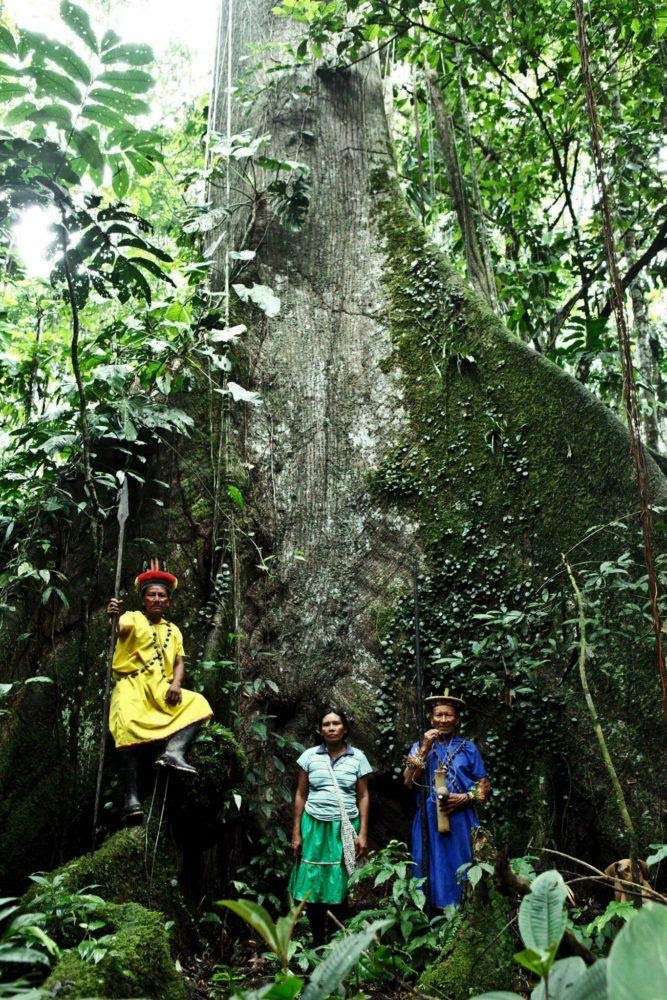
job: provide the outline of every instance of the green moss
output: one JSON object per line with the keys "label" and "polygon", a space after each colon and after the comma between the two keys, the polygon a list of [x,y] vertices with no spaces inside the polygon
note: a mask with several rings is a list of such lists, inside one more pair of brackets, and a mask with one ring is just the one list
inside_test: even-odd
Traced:
{"label": "green moss", "polygon": [[[152,849],[155,833],[151,830],[147,847],[145,827],[134,827],[121,830],[111,836],[93,853],[84,855],[68,863],[52,874],[64,874],[63,887],[72,890],[80,890],[94,885],[94,892],[111,903],[123,904],[131,901],[155,908],[181,925],[187,924],[189,919],[177,886],[176,871],[173,858],[164,844],[158,853],[156,864],[152,867]],[[147,852],[150,848],[152,879],[147,868]],[[28,902],[37,889],[33,887],[23,899]]]}
{"label": "green moss", "polygon": [[181,783],[176,803],[179,810],[187,816],[190,822],[215,821],[229,795],[230,783],[244,771],[246,764],[246,756],[234,734],[220,723],[211,722],[202,730],[189,756],[199,774],[194,778],[188,778]]}
{"label": "green moss", "polygon": [[109,904],[99,915],[108,925],[107,933],[113,935],[103,943],[108,950],[97,964],[83,960],[76,949],[65,952],[43,987],[63,997],[82,997],[123,998],[149,997],[158,1000],[184,1000],[186,995],[184,981],[177,971],[171,957],[162,914],[146,909],[134,902],[121,905]]}
{"label": "green moss", "polygon": [[[388,185],[379,201],[384,209],[380,225],[385,244],[387,265],[384,278],[392,301],[389,313],[395,365],[400,369],[409,422],[406,442],[399,442],[383,468],[382,489],[418,511],[427,536],[435,540],[444,529],[459,529],[449,547],[466,548],[460,533],[471,511],[461,501],[472,491],[483,489],[484,514],[492,532],[503,536],[501,526],[508,509],[525,515],[518,531],[531,533],[518,539],[523,559],[550,566],[558,561],[564,544],[579,541],[590,525],[619,516],[637,504],[626,430],[604,405],[575,380],[512,336],[428,241],[418,223]],[[649,470],[654,496],[665,498],[665,480],[652,461]]]}
{"label": "green moss", "polygon": [[[595,526],[627,519],[638,503],[628,432],[609,410],[577,381],[512,336],[428,240],[387,171],[378,171],[373,179],[385,257],[386,317],[393,347],[383,367],[397,373],[406,417],[403,428],[372,478],[376,501],[415,522],[424,557],[421,581],[422,652],[427,687],[458,689],[484,711],[463,722],[466,734],[479,740],[495,788],[490,817],[518,854],[533,833],[548,841],[555,820],[567,832],[572,848],[595,851],[589,827],[571,814],[583,797],[592,795],[592,815],[600,820],[600,839],[611,853],[619,842],[619,825],[599,808],[609,797],[608,780],[599,765],[599,751],[582,707],[577,673],[569,664],[574,633],[567,625],[569,592],[561,577],[561,553],[575,550],[577,565],[593,565],[615,558],[637,543],[621,531],[588,532]],[[620,640],[616,625],[623,599],[615,598],[604,611],[604,654],[613,668],[592,671],[591,683],[608,726],[617,761],[628,761],[628,776],[642,801],[642,815],[658,815],[660,790],[647,762],[659,751],[660,702],[657,672],[639,615],[636,635]],[[413,736],[403,706],[414,682],[411,594],[405,592],[382,618],[379,638],[384,676],[377,699],[377,725],[396,766]],[[538,624],[509,620],[502,636],[486,625],[483,615],[521,610],[543,592],[550,611]],[[657,502],[666,500],[666,479],[652,460],[648,461],[650,489]],[[577,780],[568,780],[562,759],[577,760]],[[647,837],[659,837],[655,819],[645,824]],[[643,576],[639,551],[631,574]],[[542,778],[541,788],[530,785],[533,772]],[[541,803],[536,831],[534,806]]]}
{"label": "green moss", "polygon": [[516,966],[512,959],[517,945],[508,926],[512,918],[510,902],[491,888],[484,892],[480,887],[464,905],[458,919],[458,925],[452,939],[435,962],[421,976],[418,986],[427,993],[453,1000],[461,1000],[487,991],[512,989],[516,975]]}

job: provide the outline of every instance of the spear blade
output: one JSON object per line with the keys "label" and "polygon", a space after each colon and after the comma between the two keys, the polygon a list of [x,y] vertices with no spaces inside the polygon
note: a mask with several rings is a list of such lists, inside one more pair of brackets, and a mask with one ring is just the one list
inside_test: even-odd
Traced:
{"label": "spear blade", "polygon": [[117,514],[119,530],[114,595],[117,600],[120,595],[120,588],[122,573],[122,561],[124,545],[125,525],[129,515],[129,498],[128,479],[125,474],[119,493],[119,502]]}
{"label": "spear blade", "polygon": [[127,476],[124,476],[119,496],[119,505],[117,515],[117,519],[120,527],[122,528],[127,520],[129,515],[129,498],[128,481]]}

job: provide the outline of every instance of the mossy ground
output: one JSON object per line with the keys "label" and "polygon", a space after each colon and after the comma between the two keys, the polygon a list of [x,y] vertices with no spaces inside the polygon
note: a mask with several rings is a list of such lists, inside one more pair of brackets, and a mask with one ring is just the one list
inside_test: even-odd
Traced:
{"label": "mossy ground", "polygon": [[177,970],[171,955],[162,913],[149,910],[136,903],[115,904],[109,903],[99,915],[108,925],[108,933],[113,935],[106,953],[98,963],[83,960],[76,949],[66,950],[43,987],[63,997],[150,998],[157,1000],[184,1000],[186,993],[184,980]]}
{"label": "mossy ground", "polygon": [[517,948],[517,943],[509,927],[512,917],[510,901],[492,889],[478,890],[468,898],[457,918],[457,927],[452,939],[439,957],[422,975],[418,986],[427,993],[450,1000],[462,1000],[492,990],[512,990],[516,976],[516,966],[512,957]]}
{"label": "mossy ground", "polygon": [[[121,830],[111,836],[95,851],[72,860],[50,874],[63,876],[62,887],[73,892],[88,889],[110,903],[119,904],[135,902],[145,907],[160,910],[166,918],[173,920],[180,932],[186,930],[191,920],[178,888],[174,854],[163,835],[154,864],[152,855],[157,829],[153,824],[148,833],[144,827],[134,827]],[[27,904],[39,889],[34,886],[22,897]]]}

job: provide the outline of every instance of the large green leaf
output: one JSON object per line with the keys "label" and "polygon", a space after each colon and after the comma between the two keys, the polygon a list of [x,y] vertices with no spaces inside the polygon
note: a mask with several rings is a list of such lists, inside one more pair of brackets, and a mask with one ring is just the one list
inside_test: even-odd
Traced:
{"label": "large green leaf", "polygon": [[127,247],[133,247],[144,251],[159,259],[166,263],[171,263],[173,259],[170,254],[158,247],[145,241],[140,237],[135,235],[131,236],[129,235],[118,241],[118,246]]}
{"label": "large green leaf", "polygon": [[133,265],[142,267],[154,276],[161,280],[166,281],[171,284],[174,285],[173,281],[159,266],[156,262],[147,258],[137,256],[128,259]]}
{"label": "large green leaf", "polygon": [[305,900],[293,906],[287,915],[278,918],[275,925],[275,936],[278,949],[277,954],[283,968],[286,969],[289,961],[289,952],[290,944],[295,927],[302,912],[305,906]]}
{"label": "large green leaf", "polygon": [[505,991],[491,991],[474,997],[474,1000],[521,1000],[521,995],[513,992]]}
{"label": "large green leaf", "polygon": [[532,882],[530,893],[523,898],[519,912],[519,930],[526,948],[538,952],[545,951],[558,945],[565,931],[566,919],[564,904],[567,894],[567,889],[560,873],[552,870],[541,874]]}
{"label": "large green leaf", "polygon": [[127,93],[138,94],[147,92],[152,86],[154,82],[153,77],[148,73],[143,70],[135,69],[129,69],[127,70],[109,70],[101,74],[98,78],[100,82],[108,84]]}
{"label": "large green leaf", "polygon": [[244,1000],[292,1000],[299,995],[303,984],[303,979],[290,975],[281,981],[276,983],[271,983],[256,990],[244,991],[242,995]]}
{"label": "large green leaf", "polygon": [[[123,150],[131,150],[139,155],[144,159],[161,162],[163,160],[162,153],[155,147],[160,138],[153,133],[137,129],[131,124],[114,130],[109,137],[109,142],[114,144]],[[146,175],[153,170],[148,171],[145,164],[141,164],[142,175]]]}
{"label": "large green leaf", "polygon": [[111,129],[125,126],[128,124],[119,112],[100,104],[93,103],[89,103],[81,110],[81,117]]}
{"label": "large green leaf", "polygon": [[103,169],[105,161],[98,144],[98,137],[95,131],[91,127],[86,129],[76,130],[71,134],[70,142],[79,155],[89,164],[91,168],[99,170]]}
{"label": "large green leaf", "polygon": [[24,101],[19,104],[14,106],[4,117],[5,122],[9,125],[19,124],[29,118],[31,114],[37,110],[37,106],[32,101]]}
{"label": "large green leaf", "polygon": [[100,48],[102,53],[103,53],[119,44],[121,40],[119,35],[111,29],[108,29],[103,36]]}
{"label": "large green leaf", "polygon": [[96,36],[91,25],[89,15],[85,9],[69,0],[62,0],[60,7],[60,13],[62,18],[75,34],[94,52],[98,53],[98,45]]}
{"label": "large green leaf", "polygon": [[35,78],[37,85],[36,97],[47,97],[53,99],[63,100],[69,103],[77,105],[81,103],[81,94],[78,88],[70,78],[62,74],[38,65],[28,66],[28,71]]}
{"label": "large green leaf", "polygon": [[667,906],[649,903],[644,905],[638,915],[625,925],[613,943],[607,963],[607,979],[609,1000],[660,1000],[667,996]]}
{"label": "large green leaf", "polygon": [[16,55],[16,43],[13,36],[7,27],[3,25],[0,25],[0,53],[12,55]]}
{"label": "large green leaf", "polygon": [[137,98],[133,98],[122,92],[107,88],[97,87],[93,87],[89,94],[90,98],[111,108],[132,115],[139,115],[148,113],[151,107],[145,102]]}
{"label": "large green leaf", "polygon": [[129,174],[123,157],[118,153],[109,158],[112,166],[112,186],[117,198],[121,201],[127,192],[129,185]]}
{"label": "large green leaf", "polygon": [[48,957],[42,952],[30,947],[15,947],[8,943],[0,946],[0,965],[3,963],[15,963],[29,965],[39,964],[44,965],[50,965]]}
{"label": "large green leaf", "polygon": [[344,937],[334,946],[324,961],[317,966],[303,994],[303,1000],[326,1000],[340,985],[354,967],[364,950],[371,944],[378,933],[393,924],[393,920],[377,920],[362,931]]}
{"label": "large green leaf", "polygon": [[4,62],[0,62],[0,76],[18,77],[24,75],[24,70],[16,65],[11,65],[3,61]]}
{"label": "large green leaf", "polygon": [[256,931],[274,953],[278,954],[278,944],[275,924],[264,907],[254,902],[242,899],[236,900],[227,899],[219,901],[218,905],[225,906],[247,923],[252,929]]}
{"label": "large green leaf", "polygon": [[126,156],[139,176],[147,176],[153,173],[155,168],[151,161],[141,154],[127,148]]}
{"label": "large green leaf", "polygon": [[154,60],[154,53],[150,46],[143,44],[121,44],[107,50],[102,56],[102,62],[107,64],[119,62],[134,66],[141,66],[151,64]]}
{"label": "large green leaf", "polygon": [[588,968],[577,981],[568,995],[568,1000],[607,1000],[608,995],[607,984],[607,958],[601,958]]}
{"label": "large green leaf", "polygon": [[[554,963],[549,972],[548,983],[549,997],[556,997],[560,1000],[570,1000],[574,988],[578,981],[586,973],[586,966],[582,958],[576,956],[566,958]],[[547,993],[545,988],[544,979],[531,992],[531,1000],[547,1000]]]}
{"label": "large green leaf", "polygon": [[29,119],[37,124],[43,124],[51,121],[64,131],[69,131],[72,127],[71,113],[67,108],[62,105],[55,104],[51,105],[45,105],[29,115]]}
{"label": "large green leaf", "polygon": [[130,261],[118,259],[117,261],[119,273],[121,274],[121,281],[129,295],[138,295],[144,298],[146,302],[150,303],[152,299],[152,294],[150,286],[142,273]]}
{"label": "large green leaf", "polygon": [[541,977],[547,974],[554,961],[558,945],[554,945],[549,948],[536,950],[531,948],[527,948],[519,952],[515,953],[514,958],[518,963],[538,977]]}
{"label": "large green leaf", "polygon": [[24,95],[28,93],[28,88],[21,84],[7,82],[0,80],[0,101],[7,101]]}
{"label": "large green leaf", "polygon": [[91,83],[91,74],[85,62],[71,48],[40,33],[22,30],[21,38],[27,48],[33,51],[39,62],[48,59],[56,64],[70,76],[87,86]]}

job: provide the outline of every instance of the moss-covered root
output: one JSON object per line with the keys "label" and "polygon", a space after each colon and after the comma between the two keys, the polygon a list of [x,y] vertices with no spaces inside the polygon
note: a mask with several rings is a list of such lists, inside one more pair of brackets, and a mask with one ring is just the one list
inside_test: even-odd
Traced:
{"label": "moss-covered root", "polygon": [[163,915],[134,903],[108,904],[100,915],[109,925],[112,938],[108,940],[108,950],[97,964],[82,959],[76,949],[65,951],[43,987],[62,997],[133,998],[153,998],[157,1000],[184,1000],[186,994],[185,983],[172,961]]}
{"label": "moss-covered root", "polygon": [[[118,831],[110,837],[93,853],[83,855],[67,863],[52,874],[64,875],[64,887],[71,890],[80,890],[95,885],[95,892],[107,901],[116,903],[137,902],[149,908],[158,909],[178,922],[182,922],[184,918],[184,905],[176,885],[176,872],[174,863],[163,837],[154,866],[152,862],[154,830],[149,831],[149,862],[152,868],[152,878],[148,874],[146,859],[146,830],[141,826]],[[27,903],[35,890],[31,889],[24,898]]]}
{"label": "moss-covered root", "polygon": [[517,970],[513,958],[516,943],[508,926],[512,916],[510,902],[492,888],[481,891],[479,887],[465,902],[457,919],[457,928],[452,938],[438,958],[421,976],[419,986],[426,994],[453,1000],[460,1000],[492,990],[511,990]]}

